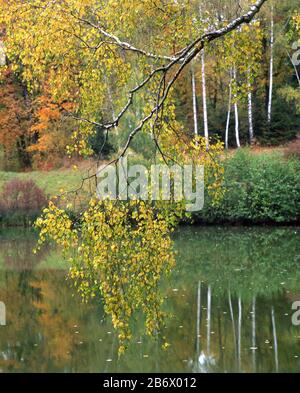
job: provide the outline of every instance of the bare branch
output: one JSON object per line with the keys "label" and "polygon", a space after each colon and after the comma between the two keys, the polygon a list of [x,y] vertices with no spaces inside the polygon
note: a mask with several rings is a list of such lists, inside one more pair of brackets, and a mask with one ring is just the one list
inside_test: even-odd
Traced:
{"label": "bare branch", "polygon": [[[162,97],[160,97],[160,91],[158,92],[156,105],[152,109],[140,122],[136,128],[130,133],[123,149],[118,157],[106,165],[107,166],[117,162],[125,155],[130,145],[132,140],[138,132],[142,130],[145,124],[156,114],[156,120],[159,112],[168,98],[170,91],[172,87],[186,66],[199,54],[206,44],[211,42],[224,36],[235,30],[240,26],[246,23],[250,23],[259,12],[262,7],[268,0],[258,0],[250,8],[248,12],[232,21],[222,28],[208,32],[199,37],[179,52],[173,57],[155,55],[139,49],[128,43],[120,40],[119,38],[107,32],[100,27],[87,20],[74,16],[86,23],[99,30],[103,35],[112,40],[122,48],[154,59],[169,60],[171,61],[165,65],[160,66],[156,68],[139,84],[129,92],[128,100],[126,104],[112,122],[103,124],[84,118],[72,115],[76,119],[103,128],[107,131],[118,126],[119,122],[126,113],[133,103],[134,95],[148,84],[155,75],[161,73],[163,82],[175,66],[178,67],[170,78],[168,83],[164,88]],[[89,178],[96,177],[96,173],[82,180],[84,181]]]}
{"label": "bare branch", "polygon": [[[223,28],[206,33],[195,40],[185,48],[179,52],[179,55],[171,60],[167,65],[161,66],[155,69],[139,84],[129,92],[129,97],[126,104],[117,116],[112,122],[103,124],[80,117],[72,115],[75,119],[95,125],[105,129],[109,129],[117,127],[121,119],[132,104],[134,95],[146,85],[153,77],[155,75],[159,73],[167,74],[176,64],[181,64],[178,71],[169,83],[164,96],[163,101],[166,99],[169,93],[170,89],[185,67],[202,50],[205,44],[213,41],[227,34],[236,29],[241,25],[246,23],[250,23],[255,16],[260,10],[263,5],[268,0],[258,0],[255,4],[251,6],[250,11],[234,20],[224,27]],[[127,43],[127,49],[147,55],[147,52],[139,50]],[[154,112],[161,108],[161,102],[158,107],[153,108],[153,112],[150,117],[151,118]],[[86,23],[88,23],[97,28],[99,27],[88,21],[82,20]],[[114,36],[115,39],[119,40],[118,38]]]}
{"label": "bare branch", "polygon": [[116,36],[111,33],[108,32],[100,26],[86,19],[76,16],[76,19],[96,29],[103,35],[108,38],[112,40],[112,42],[121,48],[125,50],[128,50],[147,57],[150,58],[158,60],[167,60],[171,61],[176,59],[176,57],[171,56],[167,56],[155,54],[136,47],[133,45],[125,41],[123,41]]}
{"label": "bare branch", "polygon": [[177,59],[173,61],[163,68],[163,72],[167,73],[174,65],[178,63],[181,58],[183,60],[178,69],[166,87],[164,94],[160,101],[131,133],[120,156],[120,157],[124,156],[134,136],[143,128],[144,124],[150,120],[154,114],[159,111],[166,100],[172,87],[184,69],[203,48],[206,42],[211,42],[227,34],[236,29],[241,25],[245,23],[250,23],[251,21],[260,10],[262,6],[267,0],[258,0],[251,8],[249,12],[236,19],[223,28],[218,30],[207,33],[189,45],[186,49]]}

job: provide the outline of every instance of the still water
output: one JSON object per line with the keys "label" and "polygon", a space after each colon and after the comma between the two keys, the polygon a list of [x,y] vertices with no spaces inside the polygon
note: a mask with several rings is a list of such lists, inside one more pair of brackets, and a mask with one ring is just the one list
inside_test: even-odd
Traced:
{"label": "still water", "polygon": [[117,337],[108,318],[104,314],[101,301],[83,305],[66,277],[67,267],[57,249],[47,248],[37,255],[31,254],[37,237],[32,232],[11,230],[0,232],[0,300],[6,306],[6,326],[0,326],[0,370],[4,372],[261,372],[300,372],[300,327],[292,324],[292,303],[300,300],[300,228],[250,228],[203,227],[199,228],[181,228],[175,235],[175,245],[178,252],[176,269],[168,280],[161,285],[165,299],[165,308],[170,314],[164,334],[171,345],[165,352],[158,342],[142,335],[143,319],[136,321],[132,343],[126,353],[118,360],[117,352],[118,348]]}

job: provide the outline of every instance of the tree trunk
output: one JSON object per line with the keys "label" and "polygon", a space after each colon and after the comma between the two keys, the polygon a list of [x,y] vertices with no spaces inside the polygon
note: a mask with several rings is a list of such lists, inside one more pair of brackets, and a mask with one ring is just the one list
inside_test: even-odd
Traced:
{"label": "tree trunk", "polygon": [[276,329],[275,314],[274,307],[272,307],[271,312],[272,325],[273,335],[274,356],[275,362],[275,367],[277,373],[279,369],[278,354],[278,346]]}
{"label": "tree trunk", "polygon": [[199,356],[200,346],[200,337],[201,319],[201,281],[198,282],[197,301],[197,318],[196,333],[197,337],[196,338],[196,347],[197,357]]}
{"label": "tree trunk", "polygon": [[271,123],[272,115],[272,108],[273,88],[273,79],[274,59],[274,8],[272,4],[271,11],[271,21],[270,42],[270,56],[269,77],[269,89],[268,110],[268,122]]}
{"label": "tree trunk", "polygon": [[192,88],[193,106],[193,110],[194,128],[194,132],[195,136],[198,136],[198,117],[197,104],[196,87],[196,83],[194,66],[193,63],[191,67],[192,79]]}
{"label": "tree trunk", "polygon": [[208,288],[207,297],[207,356],[211,355],[210,354],[210,347],[211,329],[211,287],[209,284]]}
{"label": "tree trunk", "polygon": [[202,84],[203,104],[203,110],[204,130],[204,134],[206,142],[206,146],[208,149],[209,145],[209,139],[208,122],[207,103],[206,84],[205,64],[205,52],[204,47],[201,52],[201,62],[202,68],[201,66]]}
{"label": "tree trunk", "polygon": [[248,111],[249,129],[249,136],[250,144],[253,144],[254,137],[253,120],[252,98],[251,84],[250,77],[250,69],[248,72]]}
{"label": "tree trunk", "polygon": [[239,297],[238,300],[238,370],[241,371],[241,336],[242,318],[242,308],[241,297]]}
{"label": "tree trunk", "polygon": [[236,333],[235,324],[233,308],[232,303],[230,289],[228,293],[229,306],[231,319],[232,323],[233,335],[234,347],[235,351],[235,355],[236,365],[237,363],[237,346]]}
{"label": "tree trunk", "polygon": [[226,125],[225,134],[225,147],[227,150],[229,146],[228,142],[229,136],[229,129],[231,112],[232,100],[232,70],[230,70],[230,77],[229,92],[228,109]]}
{"label": "tree trunk", "polygon": [[[241,144],[240,146],[239,131],[239,116],[238,109],[237,96],[235,95],[234,109],[235,117],[235,129],[236,143],[238,148],[240,148]],[[237,77],[236,68],[235,66],[233,72],[233,77],[235,82],[237,81]]]}
{"label": "tree trunk", "polygon": [[253,371],[255,374],[256,370],[256,299],[257,298],[253,297],[252,304],[252,363]]}

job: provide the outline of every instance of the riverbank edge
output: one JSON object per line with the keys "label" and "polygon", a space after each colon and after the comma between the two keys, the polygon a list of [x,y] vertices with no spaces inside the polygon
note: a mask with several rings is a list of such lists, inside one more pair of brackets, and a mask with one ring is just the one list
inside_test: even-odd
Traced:
{"label": "riverbank edge", "polygon": [[[300,218],[298,218],[294,221],[288,221],[278,222],[270,220],[261,221],[245,220],[218,220],[214,221],[198,220],[200,219],[189,221],[181,221],[178,226],[181,227],[287,227],[296,227],[300,226]],[[35,219],[22,219],[23,222],[19,222],[17,225],[15,222],[9,222],[9,220],[5,220],[2,223],[0,218],[0,230],[8,228],[15,228],[34,229],[34,225]]]}

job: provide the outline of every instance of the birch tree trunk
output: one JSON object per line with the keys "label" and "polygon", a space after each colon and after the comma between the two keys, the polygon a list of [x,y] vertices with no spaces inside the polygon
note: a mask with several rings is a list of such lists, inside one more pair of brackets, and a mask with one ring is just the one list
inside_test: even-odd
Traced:
{"label": "birch tree trunk", "polygon": [[210,347],[211,329],[211,287],[209,284],[208,288],[207,297],[207,356],[211,355],[210,354]]}
{"label": "birch tree trunk", "polygon": [[232,303],[230,289],[228,293],[229,306],[231,319],[232,323],[233,335],[234,346],[235,352],[235,358],[236,364],[238,363],[237,358],[237,343],[236,336],[235,321],[234,316]]}
{"label": "birch tree trunk", "polygon": [[[237,96],[235,95],[234,109],[235,117],[235,129],[236,143],[238,148],[240,148],[241,144],[240,146],[239,131],[239,116],[238,109]],[[233,78],[236,83],[237,80],[237,76],[236,67],[234,67],[233,72]]]}
{"label": "birch tree trunk", "polygon": [[253,122],[253,118],[252,99],[251,83],[250,76],[250,69],[248,72],[248,112],[249,130],[249,136],[250,144],[253,144],[254,135]]}
{"label": "birch tree trunk", "polygon": [[201,52],[201,65],[202,85],[203,105],[203,112],[204,130],[204,134],[206,142],[206,146],[208,149],[209,145],[209,138],[208,123],[207,104],[206,84],[205,64],[205,52],[204,47]]}
{"label": "birch tree trunk", "polygon": [[192,79],[192,88],[193,106],[193,110],[194,128],[194,132],[195,136],[198,136],[198,116],[197,105],[196,86],[196,82],[194,66],[192,63],[191,67]]}
{"label": "birch tree trunk", "polygon": [[225,148],[228,149],[229,145],[228,143],[229,135],[230,117],[231,115],[232,97],[232,70],[230,70],[230,75],[229,92],[228,109],[226,125],[225,134]]}
{"label": "birch tree trunk", "polygon": [[253,297],[252,304],[252,363],[253,371],[255,374],[256,370],[256,299],[257,298]]}
{"label": "birch tree trunk", "polygon": [[196,338],[196,347],[197,357],[199,356],[200,346],[200,336],[201,318],[201,283],[199,280],[198,284],[197,299],[197,316],[196,333],[197,337]]}
{"label": "birch tree trunk", "polygon": [[272,4],[271,11],[271,21],[270,42],[270,56],[269,77],[269,88],[268,109],[268,122],[271,123],[272,115],[272,108],[273,88],[273,80],[274,60],[274,7]]}
{"label": "birch tree trunk", "polygon": [[277,373],[279,369],[278,353],[278,349],[277,334],[276,329],[275,312],[274,307],[272,307],[271,312],[272,327],[273,333],[273,339],[274,353],[275,367]]}
{"label": "birch tree trunk", "polygon": [[241,371],[241,336],[242,318],[242,306],[241,297],[239,297],[238,300],[238,370]]}

